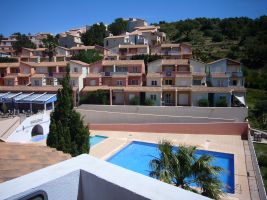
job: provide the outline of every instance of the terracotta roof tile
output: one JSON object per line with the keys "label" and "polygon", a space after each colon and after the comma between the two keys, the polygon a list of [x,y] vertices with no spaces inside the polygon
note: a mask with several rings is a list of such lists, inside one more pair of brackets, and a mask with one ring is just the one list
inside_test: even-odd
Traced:
{"label": "terracotta roof tile", "polygon": [[15,178],[32,172],[45,167],[52,165],[71,158],[71,156],[67,154],[63,154],[63,153],[52,148],[47,147],[34,144],[29,144],[9,143],[1,142],[0,145],[0,182],[4,182]]}
{"label": "terracotta roof tile", "polygon": [[83,66],[89,66],[89,64],[78,60],[71,60],[69,61]]}

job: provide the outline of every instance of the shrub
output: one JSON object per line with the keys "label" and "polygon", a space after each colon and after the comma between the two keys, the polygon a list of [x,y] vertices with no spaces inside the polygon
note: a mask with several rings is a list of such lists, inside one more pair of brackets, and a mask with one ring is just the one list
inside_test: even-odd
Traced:
{"label": "shrub", "polygon": [[218,33],[215,33],[212,38],[212,41],[215,42],[219,42],[223,41],[223,38],[222,34]]}
{"label": "shrub", "polygon": [[144,105],[149,106],[154,106],[155,102],[153,100],[149,99],[145,99]]}
{"label": "shrub", "polygon": [[109,100],[108,95],[106,92],[102,91],[97,91],[93,92],[90,92],[85,95],[80,97],[80,102],[78,103],[83,104],[100,104],[107,105],[109,104]]}
{"label": "shrub", "polygon": [[131,98],[129,103],[131,104],[129,105],[140,105],[139,97],[135,96],[136,97]]}
{"label": "shrub", "polygon": [[198,105],[201,107],[208,107],[209,106],[209,102],[208,99],[201,99],[198,101]]}
{"label": "shrub", "polygon": [[219,99],[216,103],[216,107],[227,107],[227,102],[225,98],[221,99]]}

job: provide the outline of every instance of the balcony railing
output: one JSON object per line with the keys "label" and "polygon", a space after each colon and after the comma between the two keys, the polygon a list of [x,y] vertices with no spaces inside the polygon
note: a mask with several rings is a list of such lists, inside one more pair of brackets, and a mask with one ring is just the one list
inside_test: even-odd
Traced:
{"label": "balcony railing", "polygon": [[243,72],[226,72],[225,74],[229,77],[235,77],[239,78],[240,76],[240,78],[243,77]]}
{"label": "balcony railing", "polygon": [[127,76],[128,74],[128,72],[101,72],[101,75],[106,77],[119,76],[123,75]]}

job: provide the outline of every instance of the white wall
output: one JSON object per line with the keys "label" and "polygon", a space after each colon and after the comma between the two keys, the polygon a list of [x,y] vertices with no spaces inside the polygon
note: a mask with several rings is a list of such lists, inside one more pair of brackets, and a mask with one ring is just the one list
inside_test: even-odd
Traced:
{"label": "white wall", "polygon": [[148,63],[148,73],[154,73],[161,72],[162,70],[162,60],[158,60]]}
{"label": "white wall", "polygon": [[190,60],[190,65],[192,73],[193,72],[205,73],[205,64],[201,62],[194,60]]}
{"label": "white wall", "polygon": [[7,139],[8,142],[30,142],[32,137],[31,136],[32,128],[33,130],[34,126],[40,124],[38,125],[42,126],[44,135],[45,135],[49,133],[50,117],[50,112],[44,112],[46,113],[36,114],[31,116],[25,119],[17,128]]}
{"label": "white wall", "polygon": [[151,86],[155,87],[156,86],[152,85],[152,81],[157,81],[157,86],[161,86],[162,84],[161,78],[159,77],[147,77],[147,86]]}
{"label": "white wall", "polygon": [[185,87],[193,85],[192,84],[192,78],[190,77],[178,77],[176,78],[175,79],[175,84],[176,86]]}
{"label": "white wall", "polygon": [[221,60],[219,61],[208,65],[209,68],[211,73],[225,73],[227,70],[227,66],[226,64],[227,60],[225,59],[223,60]]}

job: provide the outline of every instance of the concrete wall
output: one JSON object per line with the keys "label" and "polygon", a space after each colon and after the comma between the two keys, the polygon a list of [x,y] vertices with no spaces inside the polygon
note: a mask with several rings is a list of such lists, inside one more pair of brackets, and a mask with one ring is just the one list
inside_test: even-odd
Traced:
{"label": "concrete wall", "polygon": [[[128,106],[126,105],[122,106],[118,106],[112,105],[114,106],[104,105],[85,105],[78,106],[78,111],[83,114],[87,113],[89,115],[94,112],[89,110],[99,111],[114,112],[123,113],[134,114],[148,114],[157,115],[172,116],[184,118],[188,116],[188,117],[201,118],[208,118],[216,120],[218,118],[226,120],[233,120],[241,122],[245,121],[245,120],[248,115],[248,109],[244,107],[228,107],[224,108],[216,107],[174,107],[162,106],[158,107],[152,106]],[[117,118],[115,114],[113,118]],[[140,115],[136,115],[137,118]],[[145,118],[151,118],[150,117]]]}
{"label": "concrete wall", "polygon": [[43,128],[43,134],[45,135],[49,133],[50,117],[50,112],[46,112],[44,113],[33,115],[25,119],[16,129],[6,140],[9,142],[30,142],[32,137],[31,134],[34,127],[34,126],[39,125]]}
{"label": "concrete wall", "polygon": [[240,135],[242,139],[247,139],[248,127],[248,123],[244,122],[243,123],[235,122],[220,122],[214,123],[205,123],[175,124],[167,124],[161,123],[152,124],[145,123],[147,124],[92,124],[88,127],[93,130],[103,130],[132,132],[165,133],[196,134],[200,134],[223,135]]}

